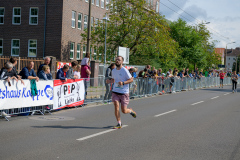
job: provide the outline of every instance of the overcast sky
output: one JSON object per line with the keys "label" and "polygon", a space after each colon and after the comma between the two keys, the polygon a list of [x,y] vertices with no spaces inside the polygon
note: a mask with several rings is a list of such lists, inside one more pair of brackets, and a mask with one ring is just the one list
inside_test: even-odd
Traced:
{"label": "overcast sky", "polygon": [[175,22],[179,17],[186,21],[191,25],[196,25],[200,23],[211,22],[205,25],[212,34],[212,39],[219,41],[216,45],[216,47],[221,48],[225,48],[227,43],[235,42],[237,43],[227,44],[227,48],[233,48],[240,47],[240,0],[160,0],[160,13],[170,20]]}

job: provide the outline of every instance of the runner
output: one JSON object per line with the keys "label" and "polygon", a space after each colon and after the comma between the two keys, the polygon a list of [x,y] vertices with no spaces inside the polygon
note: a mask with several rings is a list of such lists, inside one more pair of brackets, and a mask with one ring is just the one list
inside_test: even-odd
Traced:
{"label": "runner", "polygon": [[222,86],[223,89],[223,81],[225,76],[225,72],[224,74],[222,70],[221,70],[219,75],[220,77],[220,84],[219,88]]}
{"label": "runner", "polygon": [[112,70],[112,79],[109,79],[105,82],[110,83],[114,83],[112,93],[112,100],[114,104],[115,108],[115,114],[118,124],[112,128],[116,129],[120,129],[122,127],[122,123],[121,123],[119,107],[121,102],[121,111],[125,114],[130,113],[135,119],[136,117],[136,112],[134,112],[131,108],[127,108],[127,106],[129,103],[129,83],[133,82],[133,78],[130,74],[128,70],[122,66],[124,60],[122,56],[118,56],[116,59],[116,68]]}
{"label": "runner", "polygon": [[237,85],[238,77],[236,73],[236,72],[235,70],[231,76],[232,84],[232,90],[233,94],[235,92],[237,92]]}

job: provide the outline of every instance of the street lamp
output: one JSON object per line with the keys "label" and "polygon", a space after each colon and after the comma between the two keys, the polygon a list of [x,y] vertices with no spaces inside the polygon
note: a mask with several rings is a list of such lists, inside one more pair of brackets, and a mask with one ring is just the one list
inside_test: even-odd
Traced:
{"label": "street lamp", "polygon": [[237,43],[235,42],[229,42],[231,43],[227,43],[226,46],[225,59],[225,69],[227,72],[227,66],[226,68],[227,64],[227,45],[230,44]]}
{"label": "street lamp", "polygon": [[105,76],[105,71],[106,57],[106,49],[107,51],[106,44],[107,30],[107,21],[109,21],[109,18],[107,16],[107,12],[106,15],[103,19],[105,22],[105,40],[104,53],[104,65],[103,72],[103,76]]}

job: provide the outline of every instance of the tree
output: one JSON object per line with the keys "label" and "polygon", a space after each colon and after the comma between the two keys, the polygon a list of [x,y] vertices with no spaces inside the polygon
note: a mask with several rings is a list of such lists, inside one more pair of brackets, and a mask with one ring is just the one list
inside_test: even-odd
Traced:
{"label": "tree", "polygon": [[[175,62],[177,55],[180,51],[178,48],[178,44],[170,37],[169,26],[163,17],[155,12],[151,7],[146,4],[145,0],[112,0],[112,4],[110,8],[110,21],[107,22],[107,47],[108,49],[107,54],[108,60],[112,60],[116,55],[119,46],[130,48],[130,64],[141,65],[151,64],[157,67],[167,68],[176,66],[176,62]],[[98,46],[97,53],[99,57],[104,50],[105,26],[104,22],[99,24],[93,32],[92,30],[91,41],[92,45]],[[86,41],[86,32],[82,36],[84,41]]]}

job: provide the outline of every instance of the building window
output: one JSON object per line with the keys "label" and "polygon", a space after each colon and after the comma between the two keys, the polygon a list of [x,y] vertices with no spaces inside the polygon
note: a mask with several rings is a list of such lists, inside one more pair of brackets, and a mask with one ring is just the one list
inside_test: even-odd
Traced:
{"label": "building window", "polygon": [[94,5],[94,0],[92,0],[92,4]]}
{"label": "building window", "polygon": [[0,8],[0,24],[4,24],[4,17],[5,9],[1,7]]}
{"label": "building window", "polygon": [[13,8],[13,15],[12,24],[19,25],[21,24],[21,8]]}
{"label": "building window", "polygon": [[83,48],[83,57],[85,57],[86,53],[86,45],[84,43]]}
{"label": "building window", "polygon": [[97,29],[99,20],[97,17],[95,20],[95,31]]}
{"label": "building window", "polygon": [[75,58],[80,59],[81,48],[81,44],[79,42],[77,45],[77,57]]}
{"label": "building window", "polygon": [[0,55],[3,55],[3,39],[0,39]]}
{"label": "building window", "polygon": [[230,66],[230,63],[228,63],[228,66]]}
{"label": "building window", "polygon": [[82,27],[82,14],[80,13],[78,13],[78,29],[80,29],[81,31]]}
{"label": "building window", "polygon": [[88,0],[85,0],[85,2],[88,2]]}
{"label": "building window", "polygon": [[20,50],[20,40],[18,39],[12,39],[11,44],[11,55],[14,56],[19,56]]}
{"label": "building window", "polygon": [[93,30],[94,24],[94,17],[91,17],[91,32]]}
{"label": "building window", "polygon": [[108,7],[109,1],[110,0],[106,0],[106,10],[109,10],[109,5]]}
{"label": "building window", "polygon": [[94,60],[97,60],[97,47],[95,45],[94,50]]}
{"label": "building window", "polygon": [[101,8],[104,8],[104,0],[101,0]]}
{"label": "building window", "polygon": [[74,53],[75,43],[73,41],[71,44],[70,55],[70,59],[73,59],[74,57]]}
{"label": "building window", "polygon": [[86,15],[84,15],[84,30],[87,29],[88,25],[88,16]]}
{"label": "building window", "polygon": [[229,59],[230,61],[230,58]]}
{"label": "building window", "polygon": [[38,23],[38,8],[30,8],[30,12],[29,23],[31,25],[37,25]]}
{"label": "building window", "polygon": [[72,11],[72,28],[75,28],[76,15],[76,11]]}
{"label": "building window", "polygon": [[32,40],[31,38],[28,42],[28,56],[31,57],[36,57],[37,55],[37,40]]}
{"label": "building window", "polygon": [[160,12],[159,11],[159,2],[157,0],[156,5],[156,13]]}
{"label": "building window", "polygon": [[96,0],[96,6],[99,6],[99,0]]}

